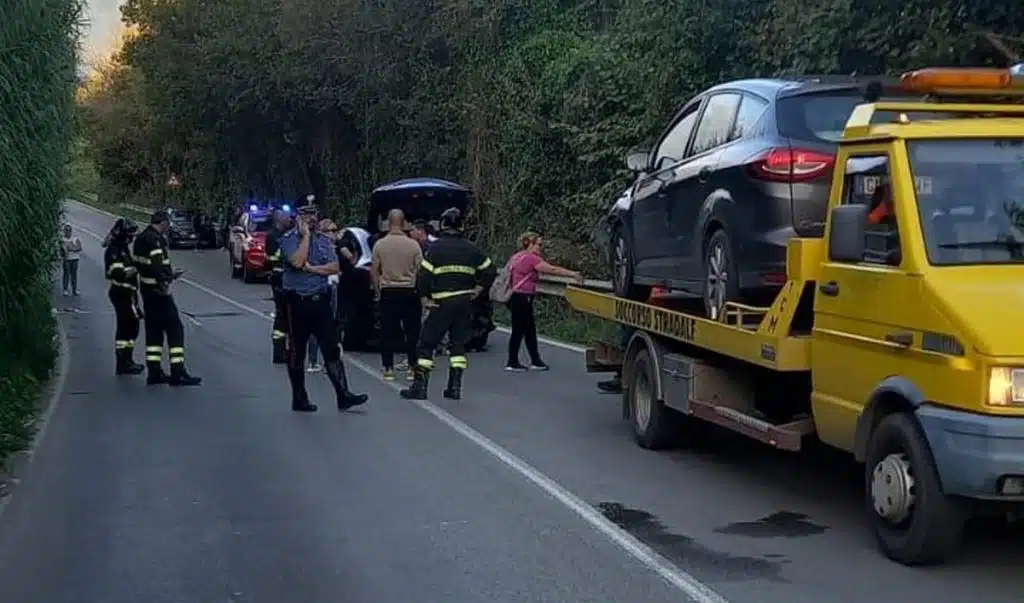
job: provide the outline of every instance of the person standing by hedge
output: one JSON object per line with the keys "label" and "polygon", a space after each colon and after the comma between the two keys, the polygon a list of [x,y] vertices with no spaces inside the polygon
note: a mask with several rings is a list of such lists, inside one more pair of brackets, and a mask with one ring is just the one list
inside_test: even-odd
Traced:
{"label": "person standing by hedge", "polygon": [[69,296],[69,290],[72,296],[79,296],[78,285],[78,268],[82,246],[81,240],[73,234],[71,225],[64,225],[63,230],[63,234],[60,245],[60,251],[62,259],[62,287],[64,296]]}
{"label": "person standing by hedge", "polygon": [[531,361],[530,370],[548,370],[548,366],[541,358],[538,344],[534,306],[539,275],[544,274],[566,277],[582,281],[580,273],[550,263],[544,260],[541,254],[543,238],[535,232],[525,232],[520,237],[520,250],[508,261],[509,279],[513,292],[507,303],[511,319],[511,333],[508,345],[508,359],[504,370],[512,372],[522,372],[528,369],[519,362],[520,347],[524,339]]}

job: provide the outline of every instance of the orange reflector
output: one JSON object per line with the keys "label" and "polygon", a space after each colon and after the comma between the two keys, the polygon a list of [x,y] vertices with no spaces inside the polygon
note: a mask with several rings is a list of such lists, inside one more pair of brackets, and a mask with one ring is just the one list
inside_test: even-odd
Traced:
{"label": "orange reflector", "polygon": [[928,93],[940,90],[997,90],[1009,87],[1012,81],[1012,76],[1009,69],[988,68],[928,68],[905,73],[901,76],[902,89],[909,92]]}

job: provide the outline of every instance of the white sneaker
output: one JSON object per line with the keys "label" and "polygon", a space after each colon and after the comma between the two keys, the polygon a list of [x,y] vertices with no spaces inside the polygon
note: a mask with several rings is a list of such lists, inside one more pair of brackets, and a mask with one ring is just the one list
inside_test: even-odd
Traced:
{"label": "white sneaker", "polygon": [[307,368],[307,372],[312,373],[319,372],[322,370],[320,366],[316,364],[312,365],[311,365]]}

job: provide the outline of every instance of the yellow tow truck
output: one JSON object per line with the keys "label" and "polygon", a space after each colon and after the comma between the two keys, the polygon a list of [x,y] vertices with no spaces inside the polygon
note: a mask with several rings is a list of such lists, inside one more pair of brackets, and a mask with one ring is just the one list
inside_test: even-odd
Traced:
{"label": "yellow tow truck", "polygon": [[923,95],[922,102],[876,102],[859,105],[849,119],[838,150],[824,238],[788,240],[786,282],[769,308],[730,303],[718,321],[702,317],[700,311],[633,301],[577,287],[568,288],[566,298],[576,310],[620,323],[629,337],[624,347],[601,344],[587,350],[588,371],[622,371],[624,416],[631,420],[638,444],[651,449],[673,445],[705,420],[784,450],[799,450],[809,435],[851,454],[864,465],[866,507],[880,548],[889,558],[907,565],[942,564],[958,549],[966,520],[988,505],[1013,510],[1024,502],[1024,109],[1024,67],[1006,69],[923,69],[902,75],[903,90]]}

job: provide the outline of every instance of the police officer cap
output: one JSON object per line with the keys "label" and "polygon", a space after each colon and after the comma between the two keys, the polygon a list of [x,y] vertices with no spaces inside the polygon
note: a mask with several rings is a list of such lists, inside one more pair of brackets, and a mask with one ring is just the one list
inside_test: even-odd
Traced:
{"label": "police officer cap", "polygon": [[168,212],[162,210],[158,210],[153,212],[150,219],[150,224],[158,224],[169,221],[170,218]]}
{"label": "police officer cap", "polygon": [[439,225],[441,230],[461,230],[463,225],[463,216],[461,210],[455,207],[451,207],[444,211],[440,216]]}
{"label": "police officer cap", "polygon": [[297,210],[299,214],[307,215],[317,213],[316,198],[314,194],[308,194],[297,203]]}

